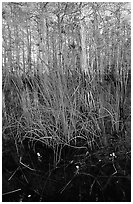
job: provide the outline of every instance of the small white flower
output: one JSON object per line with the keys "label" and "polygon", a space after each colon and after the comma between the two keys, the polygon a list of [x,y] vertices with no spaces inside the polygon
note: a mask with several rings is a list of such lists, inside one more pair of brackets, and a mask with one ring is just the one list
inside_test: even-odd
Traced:
{"label": "small white flower", "polygon": [[32,196],[29,194],[28,197],[29,198]]}
{"label": "small white flower", "polygon": [[41,156],[39,152],[37,152],[37,156],[40,157]]}
{"label": "small white flower", "polygon": [[113,151],[112,156],[115,157],[115,153]]}
{"label": "small white flower", "polygon": [[76,169],[79,170],[79,166],[77,164]]}

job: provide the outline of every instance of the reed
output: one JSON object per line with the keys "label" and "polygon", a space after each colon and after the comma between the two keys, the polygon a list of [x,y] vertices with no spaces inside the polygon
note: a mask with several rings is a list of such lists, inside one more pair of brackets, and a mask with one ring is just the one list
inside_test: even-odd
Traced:
{"label": "reed", "polygon": [[[102,71],[98,78],[94,73],[91,77],[83,76],[80,71],[76,73],[76,79],[74,72],[69,75],[65,73],[61,74],[58,70],[53,72],[32,76],[26,76],[26,80],[21,76],[8,75],[4,79],[5,84],[3,90],[3,130],[5,135],[8,129],[16,124],[17,129],[16,140],[21,141],[27,138],[34,143],[35,142],[40,141],[53,148],[55,156],[55,165],[60,161],[61,155],[61,149],[65,145],[78,147],[79,138],[82,138],[82,147],[88,146],[91,150],[109,145],[109,135],[111,136],[114,132],[118,135],[124,131],[126,123],[123,116],[124,108],[127,98],[127,90],[129,77],[127,70],[122,70],[114,82],[112,77],[105,81],[105,76]],[[120,81],[116,81],[118,77]]]}

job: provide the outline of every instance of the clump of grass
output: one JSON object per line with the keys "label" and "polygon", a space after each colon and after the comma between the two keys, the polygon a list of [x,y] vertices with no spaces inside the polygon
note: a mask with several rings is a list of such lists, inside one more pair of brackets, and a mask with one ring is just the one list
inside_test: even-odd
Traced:
{"label": "clump of grass", "polygon": [[[53,148],[55,156],[55,165],[60,161],[61,155],[61,150],[65,144],[66,145],[76,147],[86,147],[93,150],[102,146],[108,146],[110,137],[115,131],[118,137],[125,130],[125,122],[123,114],[123,110],[126,102],[128,81],[128,73],[125,72],[121,75],[119,80],[113,81],[115,79],[104,80],[103,71],[98,80],[94,75],[90,77],[84,76],[79,72],[76,79],[73,73],[69,74],[65,73],[62,75],[58,70],[53,72],[32,76],[19,76],[9,75],[4,78],[3,93],[3,119],[4,121],[3,126],[5,131],[9,126],[11,127],[15,122],[17,130],[16,139],[18,141],[22,141],[27,138],[33,142],[40,141]],[[78,146],[79,138],[82,139],[82,143]]]}

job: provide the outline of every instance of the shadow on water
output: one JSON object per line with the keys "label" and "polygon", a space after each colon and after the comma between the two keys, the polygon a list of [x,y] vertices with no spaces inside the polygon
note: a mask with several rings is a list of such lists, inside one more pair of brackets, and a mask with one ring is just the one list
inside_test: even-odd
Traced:
{"label": "shadow on water", "polygon": [[53,163],[53,151],[45,146],[41,144],[37,144],[35,150],[31,149],[27,146],[23,152],[21,159],[16,157],[16,150],[13,142],[6,142],[6,149],[3,144],[3,161],[2,172],[3,178],[2,182],[3,194],[2,198],[4,202],[21,202],[19,201],[26,202],[50,201],[57,202],[55,201],[64,202],[74,201],[77,202],[81,201],[84,202],[90,201],[95,202],[95,201],[104,202],[102,201],[111,202],[131,202],[131,167],[130,152],[123,153],[117,152],[113,152],[109,149],[101,149],[96,152],[93,152],[88,154],[79,154],[79,152],[73,151],[73,155],[69,147],[65,147],[62,154],[67,156],[61,159],[56,168],[54,168]]}

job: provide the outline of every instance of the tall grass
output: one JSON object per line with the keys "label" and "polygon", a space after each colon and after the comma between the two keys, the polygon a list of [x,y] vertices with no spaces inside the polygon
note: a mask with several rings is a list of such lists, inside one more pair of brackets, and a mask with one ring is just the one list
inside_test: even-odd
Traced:
{"label": "tall grass", "polygon": [[75,72],[61,74],[58,70],[47,73],[34,75],[35,76],[16,76],[9,73],[5,76],[3,76],[3,135],[5,139],[9,139],[7,133],[11,131],[16,127],[16,132],[12,132],[17,142],[21,142],[27,138],[34,144],[39,141],[46,144],[53,149],[55,157],[54,160],[55,167],[60,160],[62,148],[66,145],[75,148],[87,148],[91,150],[110,145],[110,137],[115,134],[115,138],[125,136],[126,117],[128,118],[130,114],[130,111],[125,118],[124,113],[124,109],[126,105],[126,101],[128,96],[127,91],[129,86],[128,81],[130,77],[128,75],[129,71],[122,69],[114,78],[108,74],[106,80],[102,70],[98,78],[96,73],[89,77],[80,72],[75,73]]}

